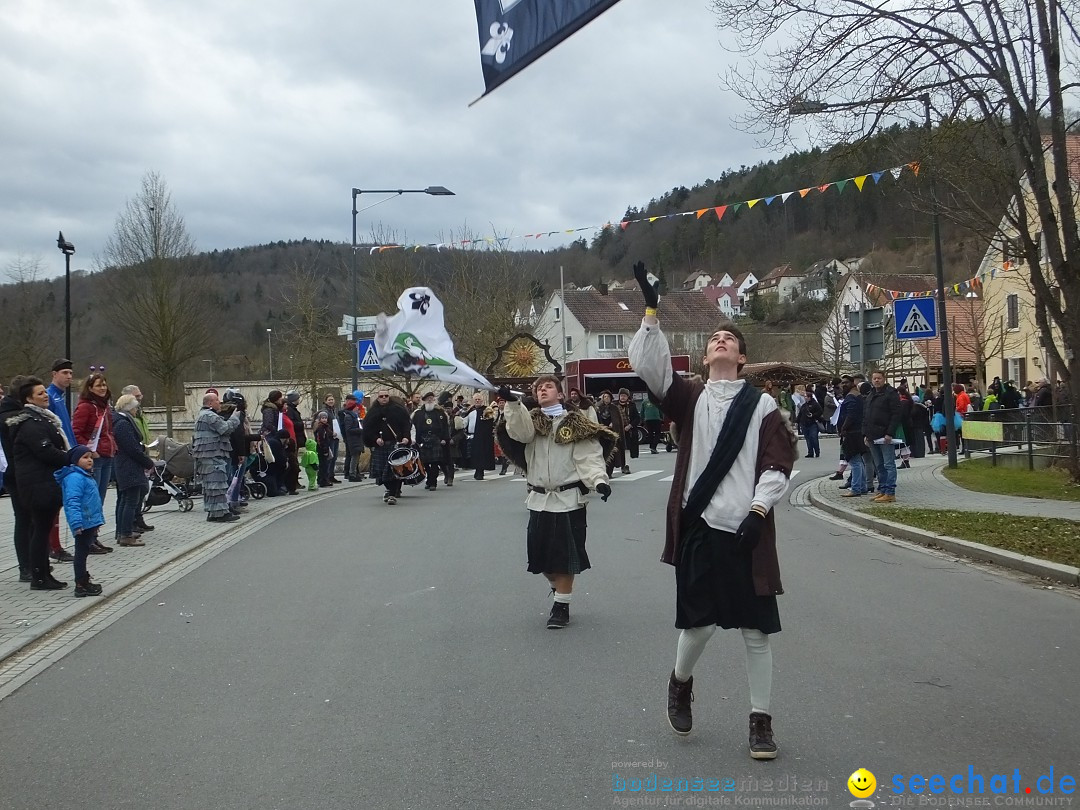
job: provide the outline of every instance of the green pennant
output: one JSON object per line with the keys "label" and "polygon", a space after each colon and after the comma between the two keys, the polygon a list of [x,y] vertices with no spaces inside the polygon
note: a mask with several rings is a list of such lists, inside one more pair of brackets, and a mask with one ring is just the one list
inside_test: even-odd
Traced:
{"label": "green pennant", "polygon": [[838,190],[838,193],[842,192],[848,183],[850,179],[840,180],[834,182]]}

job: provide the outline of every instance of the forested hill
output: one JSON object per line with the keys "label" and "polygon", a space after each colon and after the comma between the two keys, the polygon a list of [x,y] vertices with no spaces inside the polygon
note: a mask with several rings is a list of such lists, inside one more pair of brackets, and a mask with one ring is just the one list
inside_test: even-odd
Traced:
{"label": "forested hill", "polygon": [[[926,212],[927,176],[905,170],[897,180],[887,170],[924,159],[926,133],[917,128],[896,128],[857,145],[791,154],[753,167],[742,167],[668,191],[644,204],[629,205],[624,219],[639,219],[729,205],[721,221],[712,212],[612,227],[560,250],[512,252],[522,241],[506,240],[510,251],[357,251],[358,309],[364,315],[390,307],[402,287],[423,283],[441,290],[462,289],[474,298],[487,296],[488,306],[510,296],[488,292],[496,282],[521,299],[544,297],[557,287],[561,265],[567,281],[582,285],[632,277],[631,264],[642,259],[673,287],[694,270],[763,273],[778,265],[808,266],[817,260],[872,255],[874,268],[882,272],[933,273],[931,221]],[[203,310],[212,323],[215,347],[201,358],[248,357],[250,373],[257,374],[268,358],[267,328],[284,336],[288,320],[295,320],[295,300],[289,301],[299,268],[319,279],[320,320],[332,334],[352,299],[349,244],[306,240],[204,252],[181,271],[198,278]],[[946,274],[949,281],[971,277],[988,241],[953,222],[951,214],[964,214],[964,204],[990,212],[1003,212],[1006,201],[986,168],[1003,164],[1001,147],[980,142],[976,126],[961,132],[934,133],[934,151],[942,203]],[[0,286],[0,320],[15,339],[0,344],[0,377],[41,367],[63,351],[63,279]],[[115,327],[116,312],[108,307],[108,270],[73,278],[73,340],[86,364],[104,361],[134,377],[138,370]],[[860,192],[853,183],[801,196],[799,190],[884,170],[880,184],[868,179]],[[735,209],[735,203],[789,193],[789,198]],[[199,377],[207,367],[192,359],[185,374]],[[474,238],[504,235],[473,233]]]}

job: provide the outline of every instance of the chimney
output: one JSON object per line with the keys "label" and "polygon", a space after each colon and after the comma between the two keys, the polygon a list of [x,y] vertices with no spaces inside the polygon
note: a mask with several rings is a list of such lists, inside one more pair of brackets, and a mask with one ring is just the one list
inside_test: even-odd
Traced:
{"label": "chimney", "polygon": [[608,295],[609,288],[607,283],[602,282],[597,285],[600,294],[604,296]]}

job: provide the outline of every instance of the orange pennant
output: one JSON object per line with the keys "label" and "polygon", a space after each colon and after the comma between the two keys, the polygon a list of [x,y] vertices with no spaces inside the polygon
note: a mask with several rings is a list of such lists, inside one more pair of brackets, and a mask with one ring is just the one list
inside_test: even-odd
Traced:
{"label": "orange pennant", "polygon": [[800,197],[805,198],[806,195],[813,189],[809,188],[805,188],[799,190]]}
{"label": "orange pennant", "polygon": [[917,177],[919,175],[920,167],[920,162],[912,162],[907,164],[908,166]]}

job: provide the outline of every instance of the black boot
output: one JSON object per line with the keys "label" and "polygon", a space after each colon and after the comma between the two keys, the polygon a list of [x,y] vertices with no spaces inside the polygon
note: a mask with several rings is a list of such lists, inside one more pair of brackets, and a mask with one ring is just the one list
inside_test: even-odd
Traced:
{"label": "black boot", "polygon": [[774,759],[777,755],[777,746],[775,742],[771,726],[771,715],[763,713],[755,712],[749,715],[749,745],[751,757],[755,759]]}
{"label": "black boot", "polygon": [[67,587],[67,583],[56,580],[48,569],[36,569],[31,572],[31,582],[30,586],[31,590],[59,590]]}
{"label": "black boot", "polygon": [[74,597],[84,597],[101,595],[102,589],[101,585],[92,582],[87,574],[83,579],[77,579],[73,593]]}
{"label": "black boot", "polygon": [[668,714],[669,724],[676,733],[684,736],[689,734],[692,728],[692,717],[691,704],[694,698],[692,690],[693,680],[692,676],[685,682],[678,681],[673,670],[669,678],[668,689]]}
{"label": "black boot", "polygon": [[565,628],[569,623],[569,604],[564,602],[554,602],[547,622],[547,629],[558,629]]}

